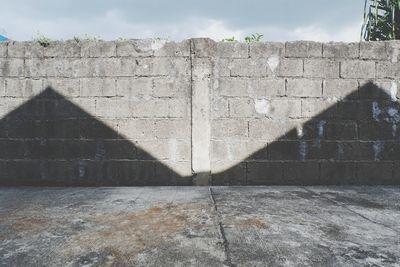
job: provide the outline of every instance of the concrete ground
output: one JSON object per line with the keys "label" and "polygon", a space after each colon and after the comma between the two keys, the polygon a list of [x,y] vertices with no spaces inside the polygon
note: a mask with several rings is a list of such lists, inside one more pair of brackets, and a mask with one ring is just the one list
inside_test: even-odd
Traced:
{"label": "concrete ground", "polygon": [[177,187],[137,188],[121,187],[117,188],[0,188],[0,266],[400,266],[400,187]]}

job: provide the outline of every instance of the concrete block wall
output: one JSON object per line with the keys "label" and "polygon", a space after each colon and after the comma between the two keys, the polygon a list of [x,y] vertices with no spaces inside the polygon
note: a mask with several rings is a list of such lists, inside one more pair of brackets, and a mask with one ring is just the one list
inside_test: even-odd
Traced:
{"label": "concrete block wall", "polygon": [[135,40],[103,42],[52,42],[47,48],[31,42],[12,42],[0,43],[0,184],[7,185],[176,185],[347,184],[400,184],[400,118],[397,87],[400,75],[399,42],[323,43],[301,41],[282,43],[218,43],[202,37],[176,43],[150,40]]}

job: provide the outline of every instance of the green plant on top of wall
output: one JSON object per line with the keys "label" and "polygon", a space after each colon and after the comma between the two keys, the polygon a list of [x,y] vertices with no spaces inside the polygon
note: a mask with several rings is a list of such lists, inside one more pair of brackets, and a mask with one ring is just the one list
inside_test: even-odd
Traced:
{"label": "green plant on top of wall", "polygon": [[368,41],[393,40],[400,40],[400,0],[365,0],[364,13],[364,23],[362,27],[361,34],[361,39]]}

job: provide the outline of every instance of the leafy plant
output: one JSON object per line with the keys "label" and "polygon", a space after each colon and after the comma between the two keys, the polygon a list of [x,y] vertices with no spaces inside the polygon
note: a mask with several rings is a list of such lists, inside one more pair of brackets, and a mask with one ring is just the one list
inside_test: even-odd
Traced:
{"label": "leafy plant", "polygon": [[246,36],[245,38],[245,42],[247,43],[251,43],[260,42],[262,39],[264,35],[259,33],[254,33],[256,34],[251,34],[250,36]]}
{"label": "leafy plant", "polygon": [[361,30],[361,38],[367,41],[392,40],[400,39],[400,0],[365,0],[364,11],[364,23]]}
{"label": "leafy plant", "polygon": [[39,44],[44,47],[46,47],[50,45],[51,39],[41,34],[38,34],[34,39],[33,37],[33,41],[37,42]]}
{"label": "leafy plant", "polygon": [[233,35],[231,38],[226,38],[222,39],[222,42],[237,42],[237,41]]}

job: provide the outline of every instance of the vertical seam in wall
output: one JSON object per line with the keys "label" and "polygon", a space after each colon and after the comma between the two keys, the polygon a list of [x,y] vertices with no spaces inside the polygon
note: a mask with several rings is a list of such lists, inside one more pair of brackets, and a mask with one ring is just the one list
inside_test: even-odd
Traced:
{"label": "vertical seam in wall", "polygon": [[190,39],[189,46],[189,50],[190,72],[190,136],[191,164],[191,168],[192,178],[194,174],[193,165],[193,41],[194,40]]}

